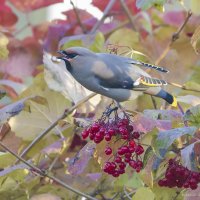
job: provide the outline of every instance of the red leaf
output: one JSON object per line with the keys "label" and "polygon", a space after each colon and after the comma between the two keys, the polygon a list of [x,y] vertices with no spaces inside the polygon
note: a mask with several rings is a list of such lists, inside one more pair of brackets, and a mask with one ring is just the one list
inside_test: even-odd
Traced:
{"label": "red leaf", "polygon": [[17,21],[17,17],[12,11],[10,7],[6,5],[1,2],[2,0],[0,2],[0,25],[4,26],[8,27],[6,26],[11,26],[15,24]]}
{"label": "red leaf", "polygon": [[[116,1],[110,11],[110,12],[114,14],[114,13],[118,15],[123,15],[125,14],[120,2],[121,1]],[[135,1],[135,0],[125,0],[125,2],[131,13],[134,14],[140,11],[139,10],[136,6]],[[93,5],[97,7],[103,12],[108,4],[109,2],[109,0],[100,1],[98,0],[93,0],[92,3]]]}
{"label": "red leaf", "polygon": [[44,7],[57,3],[63,2],[63,0],[31,0],[33,1],[29,0],[9,0],[15,7],[21,11],[25,12],[34,10]]}

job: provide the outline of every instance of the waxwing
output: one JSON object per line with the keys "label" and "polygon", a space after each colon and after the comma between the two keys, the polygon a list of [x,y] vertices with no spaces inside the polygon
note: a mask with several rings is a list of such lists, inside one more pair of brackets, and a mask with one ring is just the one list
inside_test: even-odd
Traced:
{"label": "waxwing", "polygon": [[169,72],[167,69],[157,66],[145,63],[125,57],[113,54],[103,53],[95,53],[85,48],[81,47],[72,47],[65,50],[57,51],[62,56],[57,57],[65,62],[66,68],[78,82],[86,88],[92,91],[108,97],[120,102],[124,101],[131,100],[135,93],[141,92],[161,98],[165,100],[173,106],[177,105],[176,99],[170,94],[160,87],[167,84],[167,82],[161,79],[153,78],[147,73],[139,67],[151,68],[159,71],[165,73]]}

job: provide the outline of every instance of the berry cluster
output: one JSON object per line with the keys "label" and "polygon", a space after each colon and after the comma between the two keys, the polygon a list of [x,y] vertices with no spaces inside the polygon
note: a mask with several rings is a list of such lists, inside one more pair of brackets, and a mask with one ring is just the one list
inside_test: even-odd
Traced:
{"label": "berry cluster", "polygon": [[168,163],[168,166],[165,174],[165,178],[158,181],[159,186],[163,186],[173,188],[171,187],[186,188],[190,188],[193,190],[197,189],[198,185],[198,184],[200,181],[200,173],[196,172],[194,172],[183,166],[173,159],[170,159]]}
{"label": "berry cluster", "polygon": [[[115,177],[117,177],[121,174],[125,173],[125,169],[127,165],[133,168],[136,172],[140,172],[143,166],[140,156],[144,151],[144,149],[140,143],[140,133],[135,131],[131,123],[132,123],[128,115],[124,112],[124,116],[120,118],[116,110],[114,110],[115,114],[114,118],[110,118],[110,112],[109,115],[104,113],[100,120],[97,121],[92,124],[86,129],[82,133],[82,138],[85,139],[88,137],[96,143],[99,143],[104,140],[108,143],[105,149],[105,154],[110,156],[109,161],[105,162],[103,167],[103,171]],[[110,143],[114,144],[118,141],[124,141],[122,145],[116,150],[112,149],[109,145]]]}

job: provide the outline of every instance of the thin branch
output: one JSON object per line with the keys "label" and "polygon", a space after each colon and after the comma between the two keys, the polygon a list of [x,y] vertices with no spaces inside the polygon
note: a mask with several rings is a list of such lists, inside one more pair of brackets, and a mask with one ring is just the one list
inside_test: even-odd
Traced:
{"label": "thin branch", "polygon": [[113,6],[116,0],[110,0],[107,6],[104,11],[102,18],[96,23],[90,32],[92,34],[96,32],[99,27],[103,24],[105,19],[107,16],[109,12]]}
{"label": "thin branch", "polygon": [[87,33],[87,29],[86,28],[82,22],[77,9],[72,0],[70,0],[70,3],[72,6],[77,19],[77,21],[82,30],[83,33]]}
{"label": "thin branch", "polygon": [[192,89],[188,88],[184,85],[182,85],[175,83],[172,82],[168,82],[168,84],[182,89],[184,90],[196,92],[200,92],[200,90],[196,89]]}
{"label": "thin branch", "polygon": [[163,52],[158,58],[155,62],[156,65],[158,65],[165,56],[166,56],[172,45],[177,39],[179,39],[181,33],[184,28],[192,15],[192,12],[190,11],[188,11],[187,16],[184,21],[183,23],[180,27],[177,32],[176,32],[172,35],[171,40],[168,44],[166,48],[165,48]]}
{"label": "thin branch", "polygon": [[0,146],[4,148],[7,151],[14,156],[19,160],[29,167],[34,170],[39,174],[45,177],[48,177],[49,178],[55,182],[59,184],[65,188],[77,194],[90,200],[96,200],[98,199],[94,198],[93,197],[83,193],[80,191],[73,188],[62,181],[51,175],[47,173],[45,172],[47,171],[42,170],[35,166],[31,164],[19,156],[7,147],[0,141]]}
{"label": "thin branch", "polygon": [[[40,134],[29,144],[27,148],[25,148],[23,152],[20,155],[20,157],[24,157],[33,147],[38,141],[39,141],[46,135],[57,125],[59,121],[65,118],[81,105],[97,94],[95,93],[93,93],[91,94],[79,101],[76,105],[72,106],[69,110],[65,111],[63,114],[46,129]],[[16,164],[18,161],[17,159]]]}
{"label": "thin branch", "polygon": [[136,30],[135,27],[133,19],[131,14],[129,10],[129,9],[124,1],[125,0],[120,0],[120,3],[123,9],[129,20],[131,25],[132,25],[133,30]]}
{"label": "thin branch", "polygon": [[157,110],[157,104],[155,99],[151,94],[151,99],[155,110],[156,108]]}

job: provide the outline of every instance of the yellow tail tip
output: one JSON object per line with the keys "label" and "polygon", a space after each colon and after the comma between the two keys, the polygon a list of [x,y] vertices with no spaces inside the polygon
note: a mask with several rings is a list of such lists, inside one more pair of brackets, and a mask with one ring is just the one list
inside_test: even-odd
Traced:
{"label": "yellow tail tip", "polygon": [[170,105],[173,107],[177,107],[177,100],[173,95],[173,103]]}

